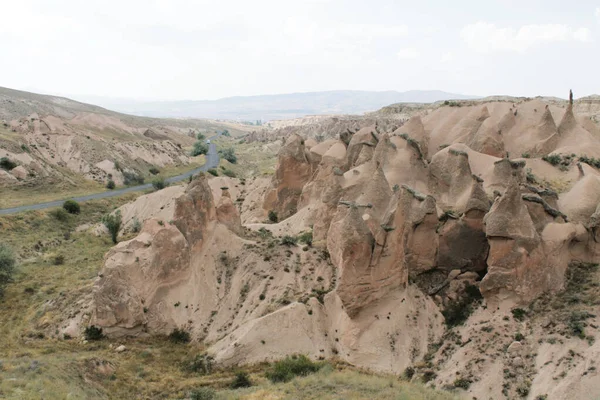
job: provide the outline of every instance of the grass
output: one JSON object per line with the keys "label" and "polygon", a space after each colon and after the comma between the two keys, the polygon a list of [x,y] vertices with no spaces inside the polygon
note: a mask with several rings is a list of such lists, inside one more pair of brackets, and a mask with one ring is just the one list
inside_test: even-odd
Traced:
{"label": "grass", "polygon": [[274,174],[277,162],[277,152],[266,149],[263,143],[239,143],[239,140],[222,136],[213,141],[219,150],[233,147],[237,160],[236,164],[232,164],[222,157],[220,159],[220,166],[222,166],[227,170],[233,172],[237,177],[244,178],[248,178],[254,176],[270,175]]}

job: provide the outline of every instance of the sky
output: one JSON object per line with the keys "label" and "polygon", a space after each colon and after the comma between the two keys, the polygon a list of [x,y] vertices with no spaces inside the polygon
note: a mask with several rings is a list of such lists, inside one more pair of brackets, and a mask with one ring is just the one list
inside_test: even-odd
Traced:
{"label": "sky", "polygon": [[437,90],[472,95],[548,95],[566,98],[571,88],[578,97],[600,92],[600,1],[528,0],[421,0],[295,0],[212,1],[198,0],[88,0],[0,0],[3,18],[0,24],[0,86],[49,94],[97,96],[143,100],[198,100],[237,96],[333,90]]}

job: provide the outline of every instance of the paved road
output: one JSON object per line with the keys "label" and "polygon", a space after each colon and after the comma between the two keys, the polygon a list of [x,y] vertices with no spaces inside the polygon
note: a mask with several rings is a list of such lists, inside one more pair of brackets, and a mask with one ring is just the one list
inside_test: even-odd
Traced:
{"label": "paved road", "polygon": [[[199,172],[205,172],[209,169],[218,167],[219,161],[219,156],[216,149],[216,145],[212,143],[209,146],[209,150],[206,156],[206,161],[204,165],[180,175],[166,179],[167,183],[172,183],[182,181]],[[78,197],[70,198],[80,202],[96,199],[100,199],[118,196],[131,192],[146,190],[152,188],[152,183],[135,186],[104,192]],[[0,209],[0,215],[12,214],[32,210],[37,210],[61,206],[66,199],[49,202],[4,209]],[[212,140],[218,137],[219,134],[208,139]]]}

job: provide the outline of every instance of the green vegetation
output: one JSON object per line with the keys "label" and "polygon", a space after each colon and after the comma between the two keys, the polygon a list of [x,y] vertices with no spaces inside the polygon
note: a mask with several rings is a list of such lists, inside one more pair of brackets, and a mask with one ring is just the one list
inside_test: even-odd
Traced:
{"label": "green vegetation", "polygon": [[5,287],[8,283],[12,282],[12,278],[14,273],[16,263],[16,259],[13,250],[7,245],[3,243],[0,243],[0,297],[2,297]]}
{"label": "green vegetation", "polygon": [[313,236],[313,235],[312,231],[308,231],[300,234],[297,239],[301,243],[303,243],[309,246],[312,246]]}
{"label": "green vegetation", "polygon": [[270,210],[268,213],[268,217],[269,221],[274,222],[272,223],[277,223],[278,221],[278,215],[276,211]]}
{"label": "green vegetation", "polygon": [[[196,354],[196,355],[190,359],[183,362],[182,365],[182,369],[187,372],[205,375],[212,373],[214,362],[213,357],[205,353]],[[180,342],[173,342],[176,343],[182,343]]]}
{"label": "green vegetation", "polygon": [[192,340],[191,339],[190,333],[182,329],[176,328],[168,335],[170,341],[174,343],[188,343]]}
{"label": "green vegetation", "polygon": [[124,185],[128,186],[135,185],[140,185],[144,184],[145,180],[144,177],[139,174],[135,172],[124,171],[122,172],[124,179]]}
{"label": "green vegetation", "polygon": [[219,153],[224,159],[233,164],[237,164],[237,157],[235,154],[235,150],[231,147],[219,150]]}
{"label": "green vegetation", "polygon": [[293,246],[297,244],[298,239],[295,237],[287,235],[286,235],[281,238],[280,243],[282,245],[289,246]]}
{"label": "green vegetation", "polygon": [[189,396],[191,400],[212,400],[216,398],[216,392],[213,388],[203,387],[198,389],[191,391]]}
{"label": "green vegetation", "polygon": [[79,203],[74,200],[68,200],[63,203],[63,207],[68,213],[73,214],[79,214],[81,209]]}
{"label": "green vegetation", "polygon": [[209,169],[207,172],[214,176],[218,176],[218,171],[215,169]]}
{"label": "green vegetation", "polygon": [[527,311],[521,308],[513,308],[511,311],[512,314],[514,319],[518,321],[524,321],[527,315]]}
{"label": "green vegetation", "polygon": [[67,212],[64,208],[58,208],[50,211],[49,210],[49,215],[51,216],[58,221],[63,222],[67,221],[69,218],[69,216]]}
{"label": "green vegetation", "polygon": [[588,157],[585,155],[579,157],[579,161],[585,163],[598,169],[600,169],[600,159],[597,159],[592,157]]}
{"label": "green vegetation", "polygon": [[104,338],[104,336],[102,328],[96,327],[95,325],[91,325],[91,326],[85,328],[84,335],[85,339],[91,341],[95,341],[100,340]]}
{"label": "green vegetation", "polygon": [[205,138],[205,135],[199,132],[196,136],[197,140],[200,141],[205,140],[206,136]]}
{"label": "green vegetation", "polygon": [[153,175],[156,175],[160,173],[160,170],[156,167],[152,167],[149,169],[149,173]]}
{"label": "green vegetation", "polygon": [[461,104],[458,102],[450,100],[447,100],[443,102],[444,106],[457,107],[461,107]]}
{"label": "green vegetation", "polygon": [[6,157],[2,157],[1,159],[0,157],[0,168],[9,171],[17,167],[17,164]]}
{"label": "green vegetation", "polygon": [[311,361],[306,355],[292,355],[294,356],[289,356],[282,360],[275,362],[271,369],[266,372],[266,377],[273,382],[286,382],[290,381],[297,376],[305,376],[317,372],[324,364]]}
{"label": "green vegetation", "polygon": [[236,373],[236,376],[230,386],[233,389],[245,388],[253,386],[252,385],[252,381],[251,381],[248,373],[244,371],[240,371]]}
{"label": "green vegetation", "polygon": [[236,176],[235,172],[232,171],[228,169],[223,169],[223,175],[233,178],[237,177]]}
{"label": "green vegetation", "polygon": [[194,143],[193,148],[191,152],[191,156],[207,155],[209,148],[207,144],[202,141],[198,141]]}
{"label": "green vegetation", "polygon": [[111,236],[112,241],[114,244],[118,243],[118,234],[122,224],[122,218],[120,210],[117,210],[115,213],[105,215],[102,219],[103,224],[105,225],[109,232]]}
{"label": "green vegetation", "polygon": [[109,179],[106,185],[106,188],[110,190],[112,190],[116,188],[116,185],[114,181],[115,180]]}
{"label": "green vegetation", "polygon": [[155,190],[161,190],[168,186],[168,184],[164,178],[162,177],[157,177],[152,181],[152,185]]}
{"label": "green vegetation", "polygon": [[477,287],[473,285],[470,285],[465,288],[465,295],[459,299],[450,303],[442,312],[447,326],[451,327],[461,325],[465,322],[474,310],[481,302],[482,296]]}

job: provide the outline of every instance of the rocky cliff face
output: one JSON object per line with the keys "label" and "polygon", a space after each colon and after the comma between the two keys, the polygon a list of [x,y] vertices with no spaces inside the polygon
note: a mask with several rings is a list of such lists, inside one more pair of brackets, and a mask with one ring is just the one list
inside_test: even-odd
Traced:
{"label": "rocky cliff face", "polygon": [[[224,365],[256,362],[302,351],[317,359],[334,356],[365,368],[398,373],[418,362],[443,335],[457,309],[470,309],[472,299],[482,296],[492,319],[547,295],[562,292],[572,262],[598,262],[597,230],[600,173],[594,168],[561,158],[561,169],[543,160],[522,158],[516,149],[533,148],[558,154],[562,148],[577,149],[590,157],[600,157],[600,141],[569,107],[566,111],[534,100],[517,104],[497,102],[469,107],[444,107],[392,130],[375,125],[317,144],[293,134],[281,149],[277,171],[263,199],[263,211],[275,210],[283,220],[276,224],[249,224],[243,229],[239,212],[224,187],[217,205],[205,177],[196,179],[176,201],[173,223],[162,225],[152,219],[146,222],[140,236],[116,246],[106,257],[105,268],[96,286],[92,323],[105,327],[110,334],[165,333],[176,327],[190,330],[196,339],[211,343],[210,352]],[[297,246],[274,237],[301,233],[312,226],[312,246]],[[451,371],[449,355],[439,354],[439,364]],[[548,135],[560,135],[552,149],[546,149]],[[478,393],[498,394],[482,382]],[[447,383],[451,373],[440,372],[439,384]],[[470,370],[468,358],[452,361]],[[563,120],[557,129],[549,119]],[[578,138],[589,145],[580,148]]]}

